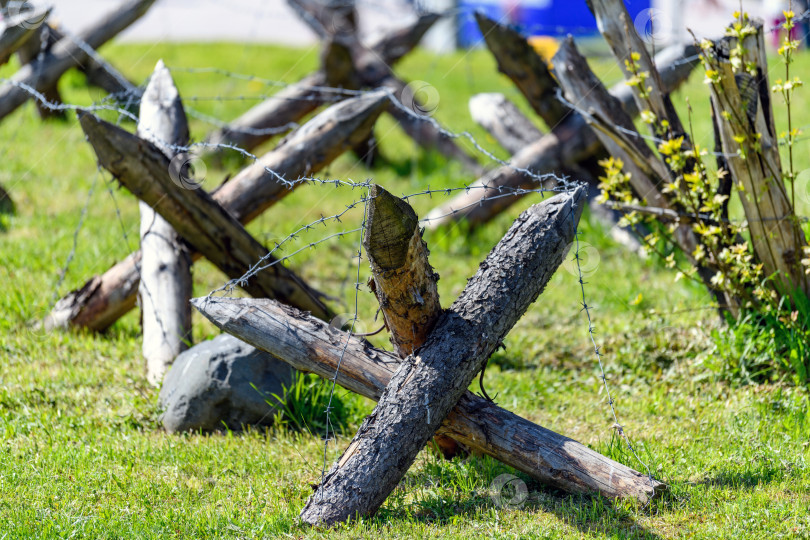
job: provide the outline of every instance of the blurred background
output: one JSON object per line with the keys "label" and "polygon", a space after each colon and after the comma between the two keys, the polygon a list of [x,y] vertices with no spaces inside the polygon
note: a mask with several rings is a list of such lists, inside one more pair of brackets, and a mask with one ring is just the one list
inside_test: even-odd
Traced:
{"label": "blurred background", "polygon": [[[584,2],[563,0],[359,0],[357,4],[362,34],[367,36],[386,28],[401,26],[423,11],[451,11],[456,15],[439,22],[425,38],[424,45],[436,51],[447,51],[480,45],[480,35],[472,17],[473,12],[480,9],[496,20],[513,24],[525,33],[535,36],[538,48],[553,48],[554,39],[571,33],[581,37],[597,34],[595,22]],[[163,40],[168,41],[246,41],[299,46],[316,43],[316,36],[294,13],[284,0],[232,0],[227,3],[215,0],[160,0],[149,13],[121,35],[120,39],[131,41]],[[752,16],[763,18],[769,25],[778,22],[790,2],[776,0],[630,0],[626,3],[638,29],[654,36],[657,44],[665,45],[692,40],[688,29],[698,37],[717,37],[716,32],[728,23],[731,13],[741,7]],[[116,0],[52,0],[56,20],[71,28],[79,29],[94,18],[91,14],[104,12],[116,4]],[[799,14],[807,8],[807,1],[793,1],[793,10]]]}

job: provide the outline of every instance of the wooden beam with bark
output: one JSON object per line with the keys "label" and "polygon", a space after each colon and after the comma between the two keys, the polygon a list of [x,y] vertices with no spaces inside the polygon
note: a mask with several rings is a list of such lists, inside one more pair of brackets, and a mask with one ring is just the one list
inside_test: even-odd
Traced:
{"label": "wooden beam with bark", "polygon": [[[88,55],[75,40],[68,36],[58,41],[48,53],[33,59],[12,76],[10,81],[0,85],[0,119],[4,118],[33,96],[21,86],[24,85],[39,90],[53,88],[60,77],[69,69],[86,61]],[[155,0],[129,0],[114,12],[102,18],[85,30],[77,35],[78,40],[85,43],[92,49],[96,49],[114,37],[144,15]]]}
{"label": "wooden beam with bark", "polygon": [[[176,356],[188,348],[192,337],[191,307],[189,302],[192,294],[191,258],[188,248],[172,226],[147,203],[140,200],[141,278],[138,293],[142,316],[142,352],[146,365],[147,380],[158,387]],[[189,127],[180,96],[169,71],[159,60],[141,99],[137,134],[151,142],[170,159],[179,153],[171,147],[187,146],[189,141]]]}
{"label": "wooden beam with bark", "polygon": [[[630,498],[645,503],[663,493],[666,485],[604,456],[580,443],[522,418],[471,392],[466,391],[437,430],[438,434],[447,435],[469,447],[473,452],[488,455],[526,474],[544,484],[572,493],[597,493],[612,499]],[[336,376],[337,385],[378,402],[402,361],[396,354],[373,347],[363,339],[342,331],[298,310],[271,300],[209,297],[191,300],[194,307],[219,328],[291,365],[299,371],[313,373],[329,380]]]}
{"label": "wooden beam with bark", "polygon": [[483,128],[511,155],[519,153],[522,149],[540,139],[543,134],[517,107],[502,94],[498,93],[481,93],[473,96],[469,101],[469,109],[472,119]]}
{"label": "wooden beam with bark", "polygon": [[[313,175],[367,136],[388,101],[387,96],[378,93],[359,96],[333,105],[282,140],[276,148],[246,168],[212,193],[212,198],[245,225],[292,191],[279,181],[279,177],[294,180],[307,175]],[[95,276],[60,300],[45,320],[46,328],[84,327],[100,331],[106,329],[135,306],[142,253],[136,251],[101,275]]]}
{"label": "wooden beam with bark", "polygon": [[36,7],[30,11],[26,11],[15,16],[5,19],[0,34],[0,66],[6,63],[16,51],[22,47],[26,42],[34,36],[38,27],[50,14],[52,9],[50,6],[45,8]]}
{"label": "wooden beam with bark", "polygon": [[768,68],[762,20],[754,20],[749,23],[755,30],[741,45],[744,52],[740,60],[744,66],[752,66],[754,73],[735,71],[730,61],[725,57],[719,47],[732,48],[738,45],[737,38],[727,38],[729,42],[719,44],[714,50],[705,52],[716,74],[710,85],[713,108],[717,111],[717,125],[722,150],[730,173],[735,182],[739,184],[740,198],[746,218],[753,248],[766,276],[775,276],[776,290],[792,298],[797,288],[810,297],[810,278],[800,261],[804,249],[808,244],[786,189],[779,149],[779,138],[775,130],[770,100],[771,88],[768,81]]}
{"label": "wooden beam with bark", "polygon": [[[292,128],[300,120],[323,104],[335,102],[339,96],[333,91],[328,89],[330,78],[323,67],[319,71],[309,74],[299,81],[284,88],[273,96],[252,108],[226,126],[215,131],[207,137],[207,142],[214,144],[231,144],[250,151],[277,134]],[[369,46],[370,50],[381,58],[386,65],[393,65],[414,48],[426,32],[439,17],[435,14],[425,14],[412,24],[387,32]]]}
{"label": "wooden beam with bark", "polygon": [[570,112],[556,97],[557,85],[546,63],[524,37],[514,29],[490,19],[483,12],[477,11],[474,16],[488,48],[495,58],[500,72],[509,77],[525,97],[532,108],[543,120],[549,129],[552,129],[565,119]]}
{"label": "wooden beam with bark", "polygon": [[[538,175],[558,173],[564,168],[601,155],[606,155],[606,150],[584,118],[577,113],[572,113],[565,121],[552,131],[514,156],[507,165],[489,172],[472,184],[470,189],[431,211],[425,218],[427,228],[433,228],[464,219],[474,227],[487,222],[527,194],[520,190],[537,189],[544,186],[520,170],[527,169]],[[691,70],[699,62],[694,55],[694,47],[678,47],[680,55],[666,49],[661,54],[667,63],[660,62],[662,82],[669,91],[673,90],[686,80]],[[629,113],[637,111],[632,94],[622,82],[610,89],[611,95],[617,97]],[[552,179],[544,187],[550,187],[558,183]],[[506,196],[509,191],[516,194]]]}
{"label": "wooden beam with bark", "polygon": [[[438,276],[428,261],[429,250],[422,238],[422,232],[415,211],[405,200],[395,197],[378,185],[373,185],[370,191],[364,244],[372,272],[372,289],[378,300],[395,351],[402,358],[409,356],[424,344],[430,331],[442,313],[437,286]],[[434,442],[442,454],[448,459],[465,452],[452,438],[436,435]]]}
{"label": "wooden beam with bark", "polygon": [[149,205],[169,223],[186,242],[232,279],[240,279],[261,259],[269,266],[249,279],[239,281],[239,285],[252,296],[273,298],[311,312],[320,318],[328,318],[333,314],[323,301],[324,295],[313,289],[294,273],[270,256],[268,250],[248,233],[238,220],[203,190],[180,187],[170,171],[177,161],[171,161],[153,144],[116,126],[85,112],[79,112],[79,121],[102,166],[112,173],[120,183],[141,200]]}
{"label": "wooden beam with bark", "polygon": [[374,514],[398,484],[422,449],[455,406],[491,354],[543,289],[564,258],[575,235],[580,213],[585,201],[585,189],[579,188],[572,193],[561,194],[531,208],[522,214],[482,264],[453,305],[442,315],[418,353],[407,357],[391,379],[374,410],[365,420],[338,462],[328,472],[301,512],[302,521],[314,525],[328,526]]}

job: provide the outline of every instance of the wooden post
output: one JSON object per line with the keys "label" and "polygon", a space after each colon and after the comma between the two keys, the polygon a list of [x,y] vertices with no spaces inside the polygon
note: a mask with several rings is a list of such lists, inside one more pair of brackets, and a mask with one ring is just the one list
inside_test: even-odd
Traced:
{"label": "wooden post", "polygon": [[543,120],[550,130],[556,127],[571,112],[555,97],[558,86],[545,62],[523,36],[508,26],[497,23],[479,11],[475,13],[475,19],[489,49],[495,58],[500,72],[510,78],[525,97],[533,109]]}
{"label": "wooden post", "polygon": [[373,515],[400,481],[416,457],[463,395],[477,373],[531,303],[535,300],[562,261],[574,236],[585,197],[584,189],[579,188],[573,193],[561,194],[531,208],[522,214],[468,282],[464,292],[441,317],[418,353],[405,359],[388,384],[375,409],[366,419],[344,454],[328,473],[301,513],[301,520],[309,524],[330,526],[354,518]]}
{"label": "wooden post", "polygon": [[[138,295],[142,313],[142,352],[146,363],[147,381],[159,387],[165,373],[178,354],[188,348],[192,335],[190,298],[192,293],[191,260],[187,247],[171,225],[153,210],[149,204],[140,201],[141,225],[141,277]],[[138,135],[154,144],[169,157],[179,154],[169,146],[186,146],[189,141],[189,129],[180,96],[169,71],[159,60],[141,100],[138,128]]]}
{"label": "wooden post", "polygon": [[[718,113],[718,127],[722,149],[732,177],[740,186],[740,197],[747,220],[753,246],[766,276],[776,275],[775,286],[781,294],[792,296],[797,288],[810,297],[810,277],[805,273],[800,261],[807,239],[797,219],[783,180],[778,138],[774,128],[767,74],[768,70],[762,23],[758,20],[750,22],[757,31],[746,38],[742,46],[745,54],[741,60],[744,65],[756,66],[756,76],[744,72],[736,73],[730,62],[719,58],[716,53],[709,59],[718,75],[710,87],[713,107]],[[740,86],[747,78],[751,90],[746,92]],[[737,45],[736,38],[728,38],[730,48]]]}
{"label": "wooden post", "polygon": [[469,109],[472,119],[489,133],[511,155],[516,154],[529,145],[541,138],[543,134],[517,107],[502,94],[496,93],[481,93],[472,97],[469,102]]}
{"label": "wooden post", "polygon": [[[433,271],[428,259],[429,251],[424,241],[415,211],[406,201],[393,196],[378,185],[371,187],[364,245],[370,262],[374,283],[373,290],[379,302],[392,344],[401,358],[406,358],[424,344],[430,331],[442,313],[437,286],[438,274]],[[434,441],[441,452],[448,459],[465,452],[454,440],[437,434]]]}
{"label": "wooden post", "polygon": [[[324,103],[332,103],[340,97],[322,87],[328,86],[327,75],[323,69],[304,77],[301,81],[286,87],[267,100],[257,105],[232,122],[208,136],[207,142],[214,144],[232,144],[250,151],[279,133],[291,128],[294,124]],[[438,18],[434,13],[421,16],[414,24],[388,32],[369,47],[373,53],[380,56],[386,65],[393,65],[416,46],[424,34]]]}
{"label": "wooden post", "polygon": [[[665,485],[608,458],[581,444],[522,418],[483,398],[466,391],[436,432],[449,436],[469,447],[472,451],[488,455],[523,472],[542,483],[573,493],[598,493],[609,498],[632,498],[644,503],[666,490]],[[401,363],[401,359],[392,353],[372,347],[365,340],[350,335],[293,308],[265,299],[223,298],[194,298],[193,305],[219,328],[291,365],[302,372],[311,372],[330,380],[334,377],[340,386],[378,402]]]}
{"label": "wooden post", "polygon": [[[246,168],[212,193],[212,197],[240,222],[248,223],[289,193],[290,189],[278,181],[278,176],[293,180],[305,175],[311,175],[325,167],[340,155],[366,137],[388,101],[385,95],[378,93],[360,96],[335,104],[280,142],[277,148]],[[104,330],[134,307],[139,279],[140,252],[135,252],[103,274],[92,278],[81,287],[71,292],[59,301],[45,321],[46,328],[86,327],[95,330]]]}
{"label": "wooden post", "polygon": [[[54,44],[50,51],[41,58],[34,59],[25,65],[7,82],[0,86],[0,119],[4,118],[29,99],[31,95],[19,85],[23,84],[38,89],[46,89],[54,87],[59,78],[70,68],[82,63],[88,56],[71,37],[65,37]],[[111,39],[146,13],[155,0],[130,0],[111,14],[106,16],[78,35],[78,38],[95,50]]]}
{"label": "wooden post", "polygon": [[[447,203],[432,210],[426,217],[428,228],[434,228],[463,219],[467,220],[473,227],[487,222],[520,199],[524,194],[520,190],[542,188],[537,181],[518,170],[528,169],[539,175],[558,171],[562,168],[606,153],[605,149],[582,116],[573,112],[566,120],[549,133],[514,156],[508,165],[491,171],[472,184],[470,190],[457,196]],[[658,64],[664,66],[661,72],[662,79],[667,89],[672,90],[685,81],[689,73],[684,64],[693,67],[698,62],[693,56],[694,47],[679,47],[681,54],[676,55],[669,51],[661,51],[668,64]],[[632,94],[622,81],[610,90],[611,95],[617,97],[629,112],[636,110]],[[518,189],[517,195],[494,198],[490,197]],[[557,184],[551,180],[549,185]]]}
{"label": "wooden post", "polygon": [[[153,144],[86,112],[79,112],[79,121],[102,166],[108,170],[137,197],[148,204],[168,222],[192,246],[232,279],[242,278],[254,264],[263,259],[267,265],[276,260],[269,256],[268,250],[252,237],[232,215],[203,190],[179,187],[170,174],[171,161]],[[298,276],[281,264],[274,264],[239,285],[254,297],[270,297],[309,311],[322,318],[331,317],[331,311],[322,301],[323,295],[310,287]]]}
{"label": "wooden post", "polygon": [[22,47],[35,33],[37,29],[37,25],[41,23],[50,15],[52,8],[49,7],[45,8],[35,8],[31,11],[24,12],[14,17],[9,17],[4,21],[5,25],[0,36],[0,67],[9,60],[13,53]]}

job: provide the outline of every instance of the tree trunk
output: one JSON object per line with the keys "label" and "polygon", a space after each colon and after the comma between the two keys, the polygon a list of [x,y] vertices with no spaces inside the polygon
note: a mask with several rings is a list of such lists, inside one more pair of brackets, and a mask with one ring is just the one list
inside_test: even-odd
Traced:
{"label": "tree trunk", "polygon": [[[645,503],[666,489],[665,485],[610,459],[579,443],[526,420],[467,390],[436,432],[450,436],[476,452],[488,455],[527,474],[540,482],[572,493],[597,493],[610,498],[633,498]],[[336,384],[377,402],[402,361],[392,353],[371,347],[365,340],[350,335],[293,308],[266,299],[201,298],[192,300],[193,305],[219,328],[291,365],[302,372],[311,372],[330,380],[337,374]]]}
{"label": "tree trunk", "polygon": [[[402,358],[409,356],[424,344],[430,331],[442,313],[437,286],[438,274],[433,271],[428,259],[429,251],[423,239],[416,214],[407,202],[392,195],[375,184],[371,189],[364,243],[372,271],[374,292],[378,300],[396,352]],[[437,435],[433,441],[446,459],[465,453],[463,449],[448,437]]]}
{"label": "tree trunk", "polygon": [[[289,193],[292,189],[279,182],[278,177],[294,180],[306,175],[311,175],[325,167],[345,151],[367,136],[389,98],[379,94],[367,94],[333,105],[279,143],[278,147],[244,169],[232,179],[213,192],[212,197],[240,222],[248,223]],[[84,327],[103,331],[134,307],[139,279],[140,252],[135,252],[100,276],[95,276],[80,288],[68,294],[58,302],[45,321],[46,328]]]}
{"label": "tree trunk", "polygon": [[[32,96],[19,85],[23,84],[39,90],[53,88],[61,76],[70,68],[83,63],[88,56],[73,39],[66,37],[57,42],[43,58],[37,58],[22,67],[7,83],[0,87],[0,119],[10,114]],[[155,0],[130,0],[113,13],[105,17],[78,35],[79,39],[93,49],[97,49],[145,14]]]}
{"label": "tree trunk", "polygon": [[502,94],[496,93],[481,93],[472,97],[469,102],[469,108],[472,119],[483,128],[511,155],[519,153],[522,149],[540,139],[543,134],[519,109]]}
{"label": "tree trunk", "polygon": [[479,11],[475,13],[475,19],[490,51],[496,59],[499,71],[511,79],[527,100],[530,105],[551,130],[555,128],[571,111],[555,97],[558,86],[546,64],[524,37],[510,27],[495,22]]}
{"label": "tree trunk", "polygon": [[477,373],[531,303],[535,300],[562,261],[574,237],[585,196],[582,188],[571,194],[561,194],[529,209],[522,214],[468,282],[465,290],[436,324],[427,341],[416,356],[409,356],[391,379],[372,414],[368,416],[340,460],[334,465],[301,513],[301,520],[309,524],[330,526],[354,518],[373,515],[401,480],[416,457],[465,392]]}
{"label": "tree trunk", "polygon": [[[142,261],[139,294],[143,325],[142,352],[146,363],[147,381],[159,387],[165,373],[178,354],[188,348],[192,337],[190,297],[192,293],[191,258],[187,248],[172,226],[146,203],[140,201],[141,222],[140,226]],[[138,128],[138,135],[154,144],[170,158],[176,154],[169,146],[186,146],[189,141],[189,129],[180,96],[168,69],[159,60],[141,100]]]}
{"label": "tree trunk", "polygon": [[[328,85],[325,72],[321,70],[305,77],[300,81],[284,88],[271,98],[257,105],[229,124],[208,136],[207,142],[214,144],[231,144],[250,151],[273,136],[289,129],[301,119],[324,103],[329,103],[339,100],[341,96],[324,88]],[[388,32],[370,46],[371,51],[382,58],[385,64],[393,65],[416,46],[424,34],[438,18],[434,13],[419,17],[416,23]]]}
{"label": "tree trunk", "polygon": [[[239,279],[261,260],[268,264],[275,262],[265,247],[255,240],[232,215],[203,190],[180,188],[170,172],[177,160],[170,160],[153,144],[84,112],[79,112],[79,121],[101,164],[138,198],[148,204],[174,227],[184,240],[232,279]],[[327,318],[332,313],[322,300],[323,295],[310,287],[300,278],[282,264],[275,264],[238,284],[252,296],[276,298],[281,301],[312,312],[318,317]],[[185,171],[181,168],[174,173],[182,176]]]}
{"label": "tree trunk", "polygon": [[[471,189],[459,195],[447,203],[432,210],[426,217],[428,228],[434,228],[465,218],[473,227],[487,222],[527,194],[528,190],[542,187],[537,181],[519,170],[528,169],[540,176],[607,152],[581,115],[573,113],[551,132],[513,157],[509,165],[491,171],[471,185]],[[693,56],[694,47],[678,48],[683,52],[676,56],[670,51],[664,51],[660,54],[669,62],[662,70],[661,75],[666,88],[671,91],[687,79],[689,71],[683,67],[685,63],[692,67],[698,62]],[[632,96],[625,83],[621,82],[611,89],[610,93],[619,99],[628,112],[637,111]],[[551,179],[548,185],[555,185],[556,181]],[[509,191],[516,194],[506,196]]]}
{"label": "tree trunk", "polygon": [[21,13],[15,17],[9,17],[4,21],[5,26],[0,34],[0,66],[6,63],[16,51],[22,47],[27,41],[33,37],[38,27],[51,13],[51,7],[45,8],[34,8],[34,10]]}

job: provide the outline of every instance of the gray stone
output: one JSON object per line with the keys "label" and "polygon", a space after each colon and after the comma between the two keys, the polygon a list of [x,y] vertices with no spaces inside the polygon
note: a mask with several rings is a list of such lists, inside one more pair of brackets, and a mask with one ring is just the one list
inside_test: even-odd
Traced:
{"label": "gray stone", "polygon": [[159,404],[163,412],[161,420],[167,432],[195,431],[200,430],[209,431],[227,428],[236,430],[247,424],[267,425],[272,423],[276,408],[272,404],[278,402],[272,395],[283,396],[283,385],[289,387],[295,371],[287,364],[227,334],[222,334],[214,339],[198,344],[178,356],[165,378],[159,396]]}

